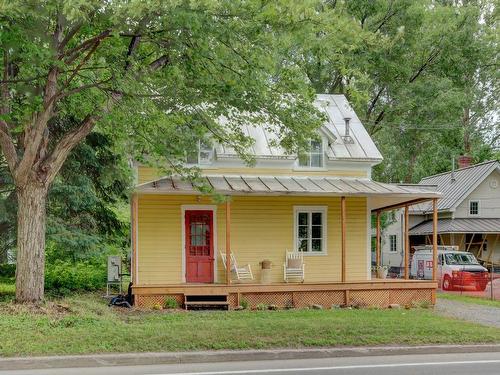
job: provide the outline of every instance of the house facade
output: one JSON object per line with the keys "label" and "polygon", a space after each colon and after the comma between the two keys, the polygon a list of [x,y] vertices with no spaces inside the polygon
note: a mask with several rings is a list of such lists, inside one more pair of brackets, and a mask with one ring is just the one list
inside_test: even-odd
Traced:
{"label": "house facade", "polygon": [[[371,168],[382,160],[381,154],[343,95],[318,95],[315,105],[328,119],[319,131],[318,139],[311,140],[309,152],[300,156],[288,154],[277,145],[276,138],[262,126],[248,125],[243,130],[255,140],[251,151],[257,163],[251,167],[245,164],[232,149],[224,145],[200,141],[198,153],[186,156],[188,165],[196,165],[201,171],[203,184],[225,199],[214,200],[212,196],[200,192],[199,181],[189,181],[177,176],[162,176],[155,168],[136,165],[137,183],[132,199],[132,281],[136,304],[147,307],[173,297],[181,304],[187,304],[190,298],[202,302],[213,300],[235,307],[244,299],[253,307],[259,304],[274,304],[278,306],[306,306],[312,303],[329,304],[348,304],[354,302],[386,306],[390,303],[408,303],[415,299],[432,300],[435,283],[426,281],[392,282],[371,279],[371,212],[411,201],[426,201],[440,197],[438,193],[418,188],[379,183],[371,180]],[[284,282],[287,253],[299,253],[304,270],[302,280]],[[251,277],[240,281],[237,271],[241,265],[251,269]],[[264,269],[263,263],[272,265]]]}
{"label": "house facade", "polygon": [[[483,163],[464,167],[457,170],[423,178],[419,184],[424,185],[434,185],[436,190],[441,192],[442,196],[438,204],[438,244],[457,246],[459,250],[473,252],[480,261],[489,265],[494,264],[500,267],[500,161],[488,161]],[[404,263],[403,254],[405,239],[403,229],[403,220],[404,210],[399,209],[392,213],[393,219],[389,225],[384,229],[382,239],[382,264],[392,267],[403,267]],[[431,208],[429,204],[420,204],[410,207],[409,213],[409,229],[410,248],[420,245],[429,245],[432,237]]]}

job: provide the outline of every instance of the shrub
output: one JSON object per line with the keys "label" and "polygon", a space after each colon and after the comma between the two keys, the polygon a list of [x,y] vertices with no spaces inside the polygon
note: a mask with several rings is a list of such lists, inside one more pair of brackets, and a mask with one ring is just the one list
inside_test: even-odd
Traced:
{"label": "shrub", "polygon": [[261,303],[259,303],[256,307],[257,310],[266,310],[268,309],[268,305]]}
{"label": "shrub", "polygon": [[171,298],[166,299],[165,304],[165,308],[168,309],[177,309],[179,306],[177,300],[175,298]]}
{"label": "shrub", "polygon": [[160,303],[155,303],[152,307],[153,310],[162,310],[162,307]]}
{"label": "shrub", "polygon": [[53,263],[47,264],[45,278],[45,287],[48,292],[63,295],[72,292],[95,291],[105,287],[106,279],[106,266],[103,264],[93,264],[89,262],[81,262],[73,263],[66,261],[58,260]]}
{"label": "shrub", "polygon": [[15,277],[16,264],[0,264],[0,277]]}
{"label": "shrub", "polygon": [[245,310],[249,308],[249,302],[247,300],[243,299],[241,299],[240,301],[240,305],[244,310],[245,308]]}

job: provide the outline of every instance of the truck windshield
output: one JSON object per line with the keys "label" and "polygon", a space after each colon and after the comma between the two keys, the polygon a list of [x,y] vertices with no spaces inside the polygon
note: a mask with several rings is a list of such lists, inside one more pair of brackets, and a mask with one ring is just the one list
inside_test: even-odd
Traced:
{"label": "truck windshield", "polygon": [[447,253],[449,254],[445,254],[446,264],[451,265],[464,265],[475,264],[479,264],[474,255],[470,254],[452,253]]}

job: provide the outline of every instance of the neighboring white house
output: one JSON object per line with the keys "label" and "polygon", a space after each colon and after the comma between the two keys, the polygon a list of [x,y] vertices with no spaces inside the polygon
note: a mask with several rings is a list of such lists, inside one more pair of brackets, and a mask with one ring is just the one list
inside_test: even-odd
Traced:
{"label": "neighboring white house", "polygon": [[[467,250],[473,252],[481,261],[500,265],[500,164],[497,160],[486,162],[423,178],[418,185],[436,185],[435,189],[444,195],[438,202],[438,245],[457,245],[460,250]],[[382,231],[381,264],[392,267],[403,267],[404,237],[404,210],[397,210],[392,212],[394,220]],[[411,206],[409,210],[409,219],[410,252],[415,245],[431,244],[432,239],[432,206],[426,203]]]}

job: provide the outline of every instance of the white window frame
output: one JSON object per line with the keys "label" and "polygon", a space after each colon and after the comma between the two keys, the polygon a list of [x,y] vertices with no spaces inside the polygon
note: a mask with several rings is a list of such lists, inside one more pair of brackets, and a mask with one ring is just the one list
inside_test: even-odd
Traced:
{"label": "white window frame", "polygon": [[[322,214],[322,247],[321,251],[311,251],[311,238],[308,239],[308,251],[304,252],[299,252],[305,256],[320,256],[327,255],[327,215],[328,213],[327,206],[294,206],[294,250],[298,252],[298,219],[299,213],[305,212],[311,215],[314,211],[314,213],[318,212]],[[312,224],[312,220],[309,220],[309,232],[312,236],[311,226]]]}
{"label": "white window frame", "polygon": [[[197,151],[197,162],[195,163],[191,163],[187,162],[187,154],[186,157],[186,164],[189,165],[208,165],[212,164],[214,157],[214,147],[212,146],[206,147],[202,149],[202,146],[207,144],[201,140],[198,140]],[[204,152],[208,152],[210,156],[208,160],[204,159],[202,161],[201,156],[201,152],[203,151]]]}
{"label": "white window frame", "polygon": [[[479,216],[480,214],[480,201],[478,200],[469,200],[468,208],[468,212],[469,216]],[[471,204],[473,203],[477,203],[477,213],[471,213]]]}
{"label": "white window frame", "polygon": [[[389,237],[389,252],[393,253],[397,253],[398,252],[397,245],[397,234],[390,234]],[[394,244],[394,248],[393,250],[393,246]],[[394,243],[393,241],[394,239]]]}
{"label": "white window frame", "polygon": [[[303,154],[307,155],[308,161],[308,165],[301,165],[300,162],[300,157],[301,156],[297,157],[297,167],[301,169],[318,170],[323,170],[325,167],[325,148],[324,141],[321,137],[320,139],[313,139],[309,140],[309,150]],[[320,154],[321,158],[321,165],[319,166],[313,166],[311,165],[312,161],[312,154],[316,155]],[[321,144],[321,148],[320,152],[312,152],[311,142],[314,142],[312,141],[317,141]]]}

